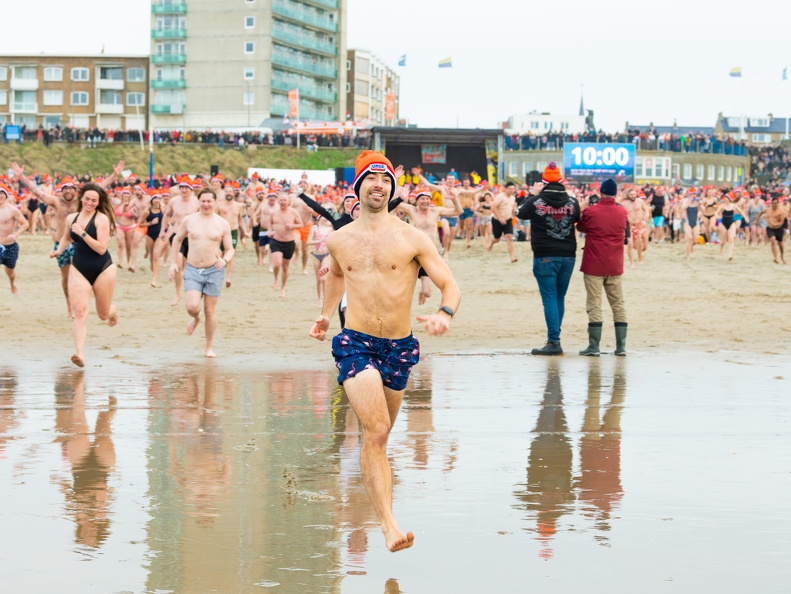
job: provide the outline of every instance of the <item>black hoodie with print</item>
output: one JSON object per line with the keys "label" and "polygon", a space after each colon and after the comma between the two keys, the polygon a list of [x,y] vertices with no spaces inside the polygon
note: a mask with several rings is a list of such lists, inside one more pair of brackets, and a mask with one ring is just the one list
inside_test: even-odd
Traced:
{"label": "black hoodie with print", "polygon": [[538,196],[530,196],[519,206],[517,215],[518,219],[531,220],[531,243],[534,257],[576,257],[576,234],[575,225],[580,217],[580,207],[576,198],[569,196],[563,183],[547,183]]}

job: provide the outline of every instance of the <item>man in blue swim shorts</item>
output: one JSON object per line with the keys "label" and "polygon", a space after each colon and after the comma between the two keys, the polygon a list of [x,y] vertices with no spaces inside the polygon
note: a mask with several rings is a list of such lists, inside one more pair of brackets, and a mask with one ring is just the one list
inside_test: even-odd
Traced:
{"label": "man in blue swim shorts", "polygon": [[460,291],[447,266],[429,237],[417,228],[389,215],[387,207],[395,192],[396,176],[391,163],[379,151],[365,151],[357,158],[354,190],[360,201],[360,218],[329,234],[326,245],[331,256],[322,312],[309,332],[311,337],[324,340],[330,324],[330,317],[337,308],[345,289],[347,301],[345,326],[332,342],[332,352],[339,370],[338,380],[343,386],[362,427],[363,439],[360,458],[361,472],[366,489],[379,519],[387,547],[392,552],[413,546],[414,533],[400,531],[392,512],[393,477],[386,451],[388,438],[397,416],[412,366],[418,362],[420,354],[419,342],[411,333],[411,308],[420,266],[441,292],[441,306],[436,313],[417,317],[431,336],[445,334],[460,300]]}

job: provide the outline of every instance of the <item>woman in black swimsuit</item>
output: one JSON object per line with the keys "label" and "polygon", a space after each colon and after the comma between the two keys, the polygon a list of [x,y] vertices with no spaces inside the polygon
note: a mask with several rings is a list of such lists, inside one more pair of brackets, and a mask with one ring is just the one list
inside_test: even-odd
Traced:
{"label": "woman in black swimsuit", "polygon": [[97,314],[101,320],[107,320],[109,326],[114,326],[118,320],[116,308],[112,302],[117,271],[107,250],[111,234],[115,228],[114,214],[110,200],[105,190],[96,184],[88,183],[81,187],[78,197],[78,212],[68,216],[66,228],[57,250],[50,251],[50,257],[55,258],[74,243],[74,254],[68,278],[68,291],[73,319],[73,333],[76,351],[71,360],[76,366],[83,367],[87,319],[91,293],[94,295]]}
{"label": "woman in black swimsuit", "polygon": [[152,272],[152,279],[150,283],[151,287],[158,287],[157,283],[160,269],[160,262],[162,254],[168,244],[164,239],[160,238],[162,227],[163,214],[162,203],[162,192],[158,189],[150,190],[150,204],[148,208],[141,217],[141,221],[140,226],[146,228],[146,247],[150,260],[150,269]]}
{"label": "woman in black swimsuit", "polygon": [[734,214],[741,214],[746,224],[750,224],[748,217],[741,207],[735,204],[732,193],[729,193],[724,195],[724,200],[717,210],[715,218],[721,219],[721,228],[719,233],[720,239],[720,255],[727,243],[728,249],[728,260],[732,260],[736,233],[739,227],[734,218]]}

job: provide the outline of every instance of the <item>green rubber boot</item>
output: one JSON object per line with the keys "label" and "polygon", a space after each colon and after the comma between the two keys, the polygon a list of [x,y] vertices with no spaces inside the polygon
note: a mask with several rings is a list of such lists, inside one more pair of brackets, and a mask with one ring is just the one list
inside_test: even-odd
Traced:
{"label": "green rubber boot", "polygon": [[615,322],[616,348],[614,354],[617,356],[626,356],[626,348],[625,350],[627,331],[627,322]]}
{"label": "green rubber boot", "polygon": [[579,354],[583,356],[591,356],[596,357],[600,356],[600,343],[602,332],[602,322],[595,322],[593,323],[589,323],[588,328],[589,346],[585,349],[580,351]]}

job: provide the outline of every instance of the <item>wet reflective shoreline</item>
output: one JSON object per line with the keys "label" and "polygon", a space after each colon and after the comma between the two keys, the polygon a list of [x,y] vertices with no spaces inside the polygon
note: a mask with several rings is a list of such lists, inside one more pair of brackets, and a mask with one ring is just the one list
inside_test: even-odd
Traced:
{"label": "wet reflective shoreline", "polygon": [[791,572],[784,561],[791,552],[789,384],[783,357],[690,353],[627,357],[539,359],[514,352],[493,355],[433,356],[415,367],[389,447],[395,474],[394,511],[402,527],[417,534],[414,548],[396,555],[387,552],[359,476],[357,421],[329,363],[306,369],[252,369],[207,363],[136,367],[113,361],[85,370],[25,364],[0,366],[0,516],[4,530],[0,553],[0,582],[13,591],[38,592],[523,592],[544,584],[558,591],[781,592],[791,583]]}

